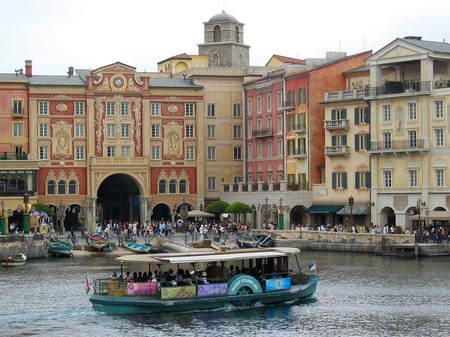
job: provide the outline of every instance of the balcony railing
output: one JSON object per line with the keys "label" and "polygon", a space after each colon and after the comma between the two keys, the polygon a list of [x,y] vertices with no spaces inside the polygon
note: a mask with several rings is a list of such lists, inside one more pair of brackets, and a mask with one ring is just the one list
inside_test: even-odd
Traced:
{"label": "balcony railing", "polygon": [[149,158],[147,157],[91,157],[91,165],[94,166],[143,166],[141,165],[148,166],[149,164]]}
{"label": "balcony railing", "polygon": [[433,81],[412,81],[398,82],[394,81],[392,82],[388,82],[384,85],[375,87],[366,87],[364,90],[364,98],[386,95],[409,94],[419,92],[430,92],[433,87]]}
{"label": "balcony railing", "polygon": [[364,89],[356,89],[352,90],[347,90],[339,91],[325,92],[324,96],[324,100],[327,102],[335,101],[352,100],[363,99],[364,97]]}
{"label": "balcony railing", "polygon": [[295,106],[295,104],[294,100],[287,100],[283,102],[283,109],[286,109],[288,111],[294,110]]}
{"label": "balcony railing", "polygon": [[294,149],[292,154],[294,158],[301,159],[305,159],[307,156],[306,151],[303,149]]}
{"label": "balcony railing", "polygon": [[330,156],[348,156],[349,154],[349,146],[347,145],[340,145],[336,146],[326,146],[324,147],[324,151],[325,155]]}
{"label": "balcony railing", "polygon": [[14,152],[1,152],[0,155],[0,160],[28,160],[28,154],[24,153],[18,154]]}
{"label": "balcony railing", "polygon": [[258,138],[269,137],[273,135],[273,129],[271,128],[267,128],[269,129],[263,129],[253,130],[252,133],[252,137],[254,138]]}
{"label": "balcony railing", "polygon": [[369,151],[372,153],[387,153],[410,152],[417,152],[428,151],[428,148],[425,139],[407,139],[403,140],[383,141],[371,141],[371,147]]}
{"label": "balcony railing", "polygon": [[347,119],[338,119],[336,120],[328,120],[324,121],[324,128],[327,130],[334,130],[343,129],[348,130],[349,128],[349,120]]}
{"label": "balcony railing", "polygon": [[293,132],[300,133],[305,133],[306,131],[306,124],[302,123],[304,124],[296,124],[292,125],[291,129]]}

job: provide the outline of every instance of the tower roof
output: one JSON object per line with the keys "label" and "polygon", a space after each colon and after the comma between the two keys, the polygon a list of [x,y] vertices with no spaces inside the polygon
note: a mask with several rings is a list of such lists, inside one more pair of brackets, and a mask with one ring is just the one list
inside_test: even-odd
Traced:
{"label": "tower roof", "polygon": [[229,14],[228,14],[224,11],[222,11],[222,12],[213,16],[209,21],[210,22],[222,22],[226,21],[230,22],[231,21],[237,23],[239,23],[237,19],[233,16]]}

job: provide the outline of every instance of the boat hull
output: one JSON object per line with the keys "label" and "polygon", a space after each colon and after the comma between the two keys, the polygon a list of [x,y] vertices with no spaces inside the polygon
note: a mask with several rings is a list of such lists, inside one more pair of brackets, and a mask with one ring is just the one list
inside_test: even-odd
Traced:
{"label": "boat hull", "polygon": [[20,254],[16,256],[12,256],[2,259],[1,262],[1,266],[4,267],[13,267],[22,266],[26,264],[27,258],[24,254]]}
{"label": "boat hull", "polygon": [[55,240],[47,242],[47,248],[49,252],[50,253],[54,255],[65,256],[72,256],[72,250],[75,248],[69,243],[65,242],[54,239]]}
{"label": "boat hull", "polygon": [[205,310],[218,309],[230,306],[242,308],[246,308],[251,307],[259,303],[266,305],[296,301],[309,298],[314,295],[318,281],[318,276],[311,276],[307,284],[303,285],[296,285],[287,290],[239,295],[229,295],[217,297],[173,299],[163,300],[152,299],[151,297],[143,296],[114,296],[94,294],[89,297],[95,311],[111,314],[142,314],[168,312],[176,312],[198,310]]}
{"label": "boat hull", "polygon": [[124,246],[129,250],[136,253],[146,253],[150,252],[151,248],[150,246],[143,245],[135,243],[125,242]]}

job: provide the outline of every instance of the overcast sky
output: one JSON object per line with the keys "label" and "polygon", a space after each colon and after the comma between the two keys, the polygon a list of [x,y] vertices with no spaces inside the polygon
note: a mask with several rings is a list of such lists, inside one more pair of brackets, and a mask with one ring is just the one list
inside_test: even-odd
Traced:
{"label": "overcast sky", "polygon": [[250,64],[254,66],[264,66],[273,54],[299,58],[324,57],[327,51],[344,51],[349,55],[368,50],[376,51],[397,38],[410,35],[421,36],[426,40],[450,42],[450,0],[378,0],[372,1],[350,0],[311,0],[172,0],[168,1],[148,0],[0,0],[0,73],[14,73],[15,69],[24,68],[24,61],[30,58],[33,62],[33,74],[65,75],[69,66],[84,69],[94,69],[118,61],[134,67],[139,71],[156,71],[158,62],[181,53],[198,55],[198,44],[204,41],[204,23],[223,10],[244,24],[244,43],[250,46]]}

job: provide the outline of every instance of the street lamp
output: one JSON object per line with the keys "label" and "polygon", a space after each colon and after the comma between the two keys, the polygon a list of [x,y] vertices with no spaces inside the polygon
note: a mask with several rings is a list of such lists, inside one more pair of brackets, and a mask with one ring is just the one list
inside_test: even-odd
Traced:
{"label": "street lamp", "polygon": [[1,209],[2,211],[0,221],[0,226],[1,234],[4,235],[5,235],[7,230],[6,225],[5,217],[4,212],[5,212],[4,207],[5,204],[3,200],[1,202]]}
{"label": "street lamp", "polygon": [[78,215],[78,219],[81,224],[82,224],[81,233],[81,237],[83,238],[84,236],[86,220],[87,220],[87,214],[85,205],[83,200],[82,199],[80,209]]}
{"label": "street lamp", "polygon": [[418,220],[421,230],[423,230],[422,222],[421,221],[421,213],[423,210],[425,214],[428,218],[429,212],[429,211],[427,207],[426,208],[426,203],[425,201],[421,201],[420,197],[417,201],[416,206],[416,207],[410,209],[410,215],[415,215],[416,211],[418,215]]}
{"label": "street lamp", "polygon": [[371,207],[375,206],[375,202],[366,202],[366,206],[368,207],[369,217],[371,224],[372,226],[371,211]]}
{"label": "street lamp", "polygon": [[354,199],[351,195],[348,200],[350,208],[351,220],[350,226],[351,224],[351,229],[353,229],[353,209],[354,203]]}
{"label": "street lamp", "polygon": [[279,224],[278,228],[282,230],[284,229],[284,213],[286,209],[286,206],[283,206],[283,199],[281,196],[279,199],[279,204],[277,208],[279,216]]}

